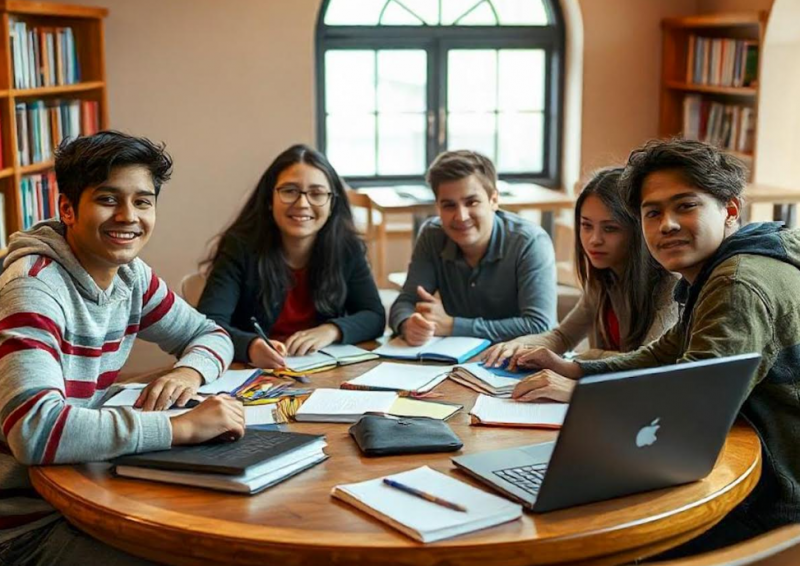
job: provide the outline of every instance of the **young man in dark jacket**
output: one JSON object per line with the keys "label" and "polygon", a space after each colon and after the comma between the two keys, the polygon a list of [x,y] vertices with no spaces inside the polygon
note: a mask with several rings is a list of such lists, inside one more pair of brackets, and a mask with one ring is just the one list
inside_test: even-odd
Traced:
{"label": "young man in dark jacket", "polygon": [[762,440],[763,462],[761,479],[750,496],[716,527],[690,544],[692,551],[706,550],[738,542],[782,525],[800,521],[800,387],[800,231],[784,229],[780,223],[757,223],[739,228],[746,171],[740,161],[700,141],[653,141],[631,154],[622,182],[629,205],[641,213],[644,233],[650,252],[664,267],[683,276],[675,291],[682,310],[679,322],[660,339],[633,352],[599,361],[568,362],[546,350],[532,351],[516,360],[518,364],[548,368],[519,384],[514,396],[523,400],[568,399],[576,380],[582,376],[706,359],[750,352],[760,353],[763,358],[739,413],[754,427]]}

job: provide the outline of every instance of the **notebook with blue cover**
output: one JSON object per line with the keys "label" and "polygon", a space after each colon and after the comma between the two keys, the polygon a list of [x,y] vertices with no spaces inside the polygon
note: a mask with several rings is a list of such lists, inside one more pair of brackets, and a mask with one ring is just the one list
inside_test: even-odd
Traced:
{"label": "notebook with blue cover", "polygon": [[489,340],[470,337],[454,337],[434,337],[424,345],[415,347],[408,345],[402,337],[396,337],[372,352],[382,357],[409,360],[433,361],[458,364],[463,363],[492,345]]}

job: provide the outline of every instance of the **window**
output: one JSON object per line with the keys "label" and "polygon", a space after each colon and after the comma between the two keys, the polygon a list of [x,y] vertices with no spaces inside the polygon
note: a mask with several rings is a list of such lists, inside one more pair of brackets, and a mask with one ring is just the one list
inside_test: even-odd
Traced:
{"label": "window", "polygon": [[317,41],[317,72],[318,144],[341,174],[354,186],[421,183],[427,166],[439,152],[449,149],[469,149],[481,152],[495,161],[501,179],[558,186],[560,182],[561,98],[563,75],[563,22],[556,3],[545,0],[325,0],[320,11]]}

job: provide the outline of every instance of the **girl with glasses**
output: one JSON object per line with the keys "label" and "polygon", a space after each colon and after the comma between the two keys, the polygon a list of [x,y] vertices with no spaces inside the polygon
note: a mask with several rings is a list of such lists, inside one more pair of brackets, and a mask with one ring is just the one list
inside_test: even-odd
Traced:
{"label": "girl with glasses", "polygon": [[[204,263],[211,266],[198,309],[222,326],[231,336],[235,349],[234,360],[265,368],[283,367],[285,355],[300,356],[316,351],[335,342],[350,344],[376,338],[384,332],[385,314],[366,256],[366,249],[356,231],[342,181],[325,157],[308,146],[296,144],[285,151],[268,167],[237,218],[219,237],[216,248]],[[270,345],[258,335],[252,316],[267,334]]]}

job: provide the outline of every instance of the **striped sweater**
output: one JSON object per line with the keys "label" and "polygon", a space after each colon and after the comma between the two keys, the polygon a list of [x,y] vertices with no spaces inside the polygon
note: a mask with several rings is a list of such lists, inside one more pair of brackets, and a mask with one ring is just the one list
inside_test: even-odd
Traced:
{"label": "striped sweater", "polygon": [[63,236],[61,222],[43,222],[29,231],[12,234],[0,284],[0,542],[47,522],[58,515],[31,489],[26,466],[101,461],[123,454],[170,448],[173,434],[166,413],[142,412],[126,408],[100,408],[100,399],[116,379],[137,337],[156,344],[179,359],[175,366],[197,369],[206,383],[218,378],[232,359],[232,344],[226,332],[178,298],[139,258],[120,268],[110,287],[103,291],[80,265]]}

